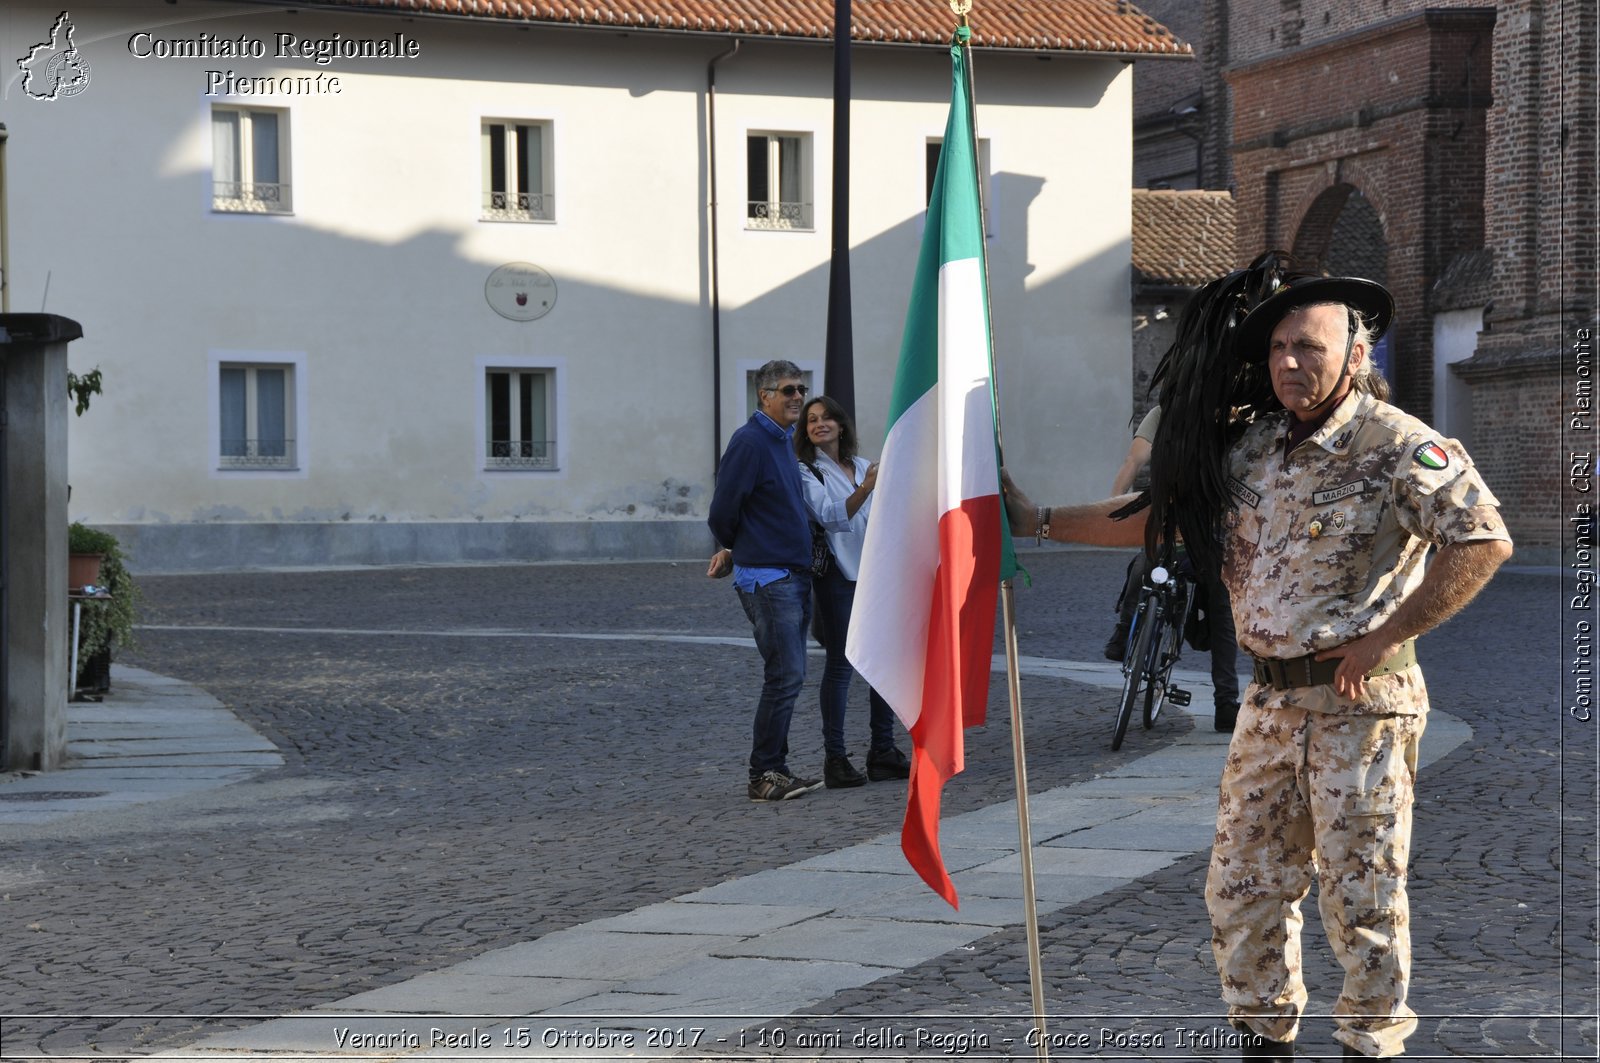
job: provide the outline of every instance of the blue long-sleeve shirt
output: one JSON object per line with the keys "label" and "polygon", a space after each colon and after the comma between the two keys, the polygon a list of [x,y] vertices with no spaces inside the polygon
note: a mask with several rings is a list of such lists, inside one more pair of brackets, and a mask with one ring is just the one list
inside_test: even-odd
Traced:
{"label": "blue long-sleeve shirt", "polygon": [[783,429],[759,410],[733,434],[722,458],[709,510],[708,525],[718,543],[732,550],[734,564],[739,567],[808,570],[811,562],[811,536],[797,461],[792,448],[793,428]]}

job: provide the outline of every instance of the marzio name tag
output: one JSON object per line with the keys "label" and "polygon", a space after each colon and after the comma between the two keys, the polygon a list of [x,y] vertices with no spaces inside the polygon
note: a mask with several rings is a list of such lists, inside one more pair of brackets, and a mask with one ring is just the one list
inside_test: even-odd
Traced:
{"label": "marzio name tag", "polygon": [[1335,488],[1315,492],[1312,497],[1313,505],[1320,505],[1332,502],[1365,492],[1368,488],[1368,482],[1364,479],[1359,479]]}
{"label": "marzio name tag", "polygon": [[1236,477],[1230,477],[1228,484],[1229,489],[1235,498],[1253,508],[1258,508],[1262,497]]}

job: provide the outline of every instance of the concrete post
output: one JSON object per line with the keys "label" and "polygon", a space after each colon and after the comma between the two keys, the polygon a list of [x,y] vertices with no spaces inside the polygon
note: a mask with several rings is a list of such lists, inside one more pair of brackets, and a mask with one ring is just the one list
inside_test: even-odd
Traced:
{"label": "concrete post", "polygon": [[83,335],[79,323],[51,314],[0,314],[0,364],[4,373],[4,420],[1,424],[4,484],[0,559],[3,569],[3,703],[0,707],[1,770],[49,770],[62,766],[66,744],[66,711],[70,690],[68,672],[67,521],[67,431],[70,403],[67,388],[67,343]]}

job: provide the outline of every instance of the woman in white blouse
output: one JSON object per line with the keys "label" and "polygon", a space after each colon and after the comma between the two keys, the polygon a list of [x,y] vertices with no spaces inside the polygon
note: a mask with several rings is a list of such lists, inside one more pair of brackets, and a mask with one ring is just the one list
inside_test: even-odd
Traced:
{"label": "woman in white blouse", "polygon": [[857,438],[851,418],[837,402],[821,394],[809,400],[801,410],[800,430],[794,437],[809,514],[825,531],[832,557],[827,573],[812,580],[816,630],[826,654],[820,692],[825,748],[824,780],[828,787],[860,786],[869,778],[875,781],[909,778],[910,763],[895,744],[894,714],[886,702],[869,687],[870,742],[864,775],[848,758],[844,734],[844,722],[853,670],[845,655],[845,644],[877,467],[856,454]]}

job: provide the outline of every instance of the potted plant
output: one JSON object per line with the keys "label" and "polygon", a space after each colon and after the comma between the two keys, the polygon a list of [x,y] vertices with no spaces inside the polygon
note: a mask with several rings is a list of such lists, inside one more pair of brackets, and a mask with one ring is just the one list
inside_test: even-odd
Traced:
{"label": "potted plant", "polygon": [[111,534],[74,522],[69,527],[69,554],[100,554],[99,575],[90,582],[108,596],[87,604],[82,611],[79,628],[79,676],[98,672],[108,678],[110,653],[115,649],[131,645],[139,594],[136,584],[124,564],[118,540]]}

